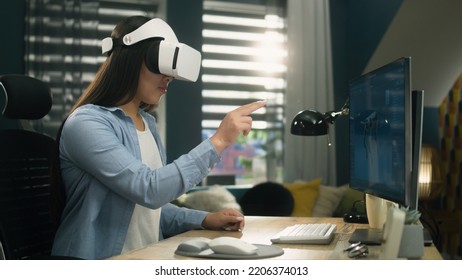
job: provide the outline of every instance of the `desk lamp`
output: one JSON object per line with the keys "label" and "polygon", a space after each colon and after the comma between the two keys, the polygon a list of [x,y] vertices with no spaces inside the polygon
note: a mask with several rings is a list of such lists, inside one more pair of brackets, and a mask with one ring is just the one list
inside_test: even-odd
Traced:
{"label": "desk lamp", "polygon": [[[301,111],[293,118],[291,126],[291,133],[295,135],[308,136],[315,136],[324,135],[328,134],[328,128],[329,124],[333,124],[338,116],[349,115],[349,98],[339,111],[330,111],[323,114],[317,111],[311,110],[307,110]],[[329,147],[331,144],[329,140]]]}
{"label": "desk lamp", "polygon": [[441,161],[438,149],[431,145],[426,144],[422,145],[421,154],[420,168],[419,181],[419,200],[431,200],[436,198],[442,193],[444,186],[443,181],[443,177],[441,167]]}

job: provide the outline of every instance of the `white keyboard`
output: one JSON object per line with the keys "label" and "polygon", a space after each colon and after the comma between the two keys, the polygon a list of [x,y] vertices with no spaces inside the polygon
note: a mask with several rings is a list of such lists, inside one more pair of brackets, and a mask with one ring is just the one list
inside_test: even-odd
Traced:
{"label": "white keyboard", "polygon": [[296,224],[292,226],[287,227],[274,236],[271,240],[274,243],[283,243],[306,244],[329,244],[335,234],[336,224],[324,223],[314,223],[312,224]]}

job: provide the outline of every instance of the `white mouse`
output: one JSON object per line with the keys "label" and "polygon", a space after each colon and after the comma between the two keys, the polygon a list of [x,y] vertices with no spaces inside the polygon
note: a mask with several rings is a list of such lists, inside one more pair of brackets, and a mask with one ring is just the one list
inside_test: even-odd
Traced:
{"label": "white mouse", "polygon": [[180,251],[194,253],[198,253],[204,250],[209,248],[209,242],[212,240],[204,237],[198,237],[200,238],[196,238],[185,241],[180,244],[179,244],[177,249]]}
{"label": "white mouse", "polygon": [[208,245],[215,253],[231,255],[249,255],[256,254],[258,247],[254,245],[242,240],[238,238],[230,237],[218,237],[211,240]]}

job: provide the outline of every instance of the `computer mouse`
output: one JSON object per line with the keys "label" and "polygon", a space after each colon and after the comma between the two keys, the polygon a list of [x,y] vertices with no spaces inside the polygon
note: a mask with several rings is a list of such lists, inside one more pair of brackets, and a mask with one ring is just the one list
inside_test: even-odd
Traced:
{"label": "computer mouse", "polygon": [[211,250],[216,253],[230,255],[249,255],[256,254],[258,247],[254,245],[242,240],[238,238],[230,237],[218,237],[211,240],[208,244]]}
{"label": "computer mouse", "polygon": [[204,237],[198,237],[200,238],[196,238],[188,240],[183,242],[178,245],[177,250],[180,251],[194,253],[198,253],[204,250],[209,248],[209,242],[212,240]]}

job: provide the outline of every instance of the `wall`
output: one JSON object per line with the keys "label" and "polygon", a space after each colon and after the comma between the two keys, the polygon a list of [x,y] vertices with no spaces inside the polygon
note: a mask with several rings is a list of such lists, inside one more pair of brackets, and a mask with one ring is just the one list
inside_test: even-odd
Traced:
{"label": "wall", "polygon": [[[24,37],[24,30],[25,26],[24,22],[25,12],[25,1],[11,1],[7,5],[3,5],[0,11],[0,26],[2,26],[1,33],[2,40],[0,46],[0,75],[9,74],[24,74],[24,53],[25,45],[23,35]],[[17,123],[2,117],[0,113],[0,128],[17,128]],[[0,111],[2,111],[5,104],[3,93],[0,90]]]}
{"label": "wall", "polygon": [[456,0],[406,0],[390,25],[370,60],[365,70],[369,70],[401,56],[412,56],[412,75],[413,89],[425,89],[425,107],[438,107],[459,75],[462,71],[462,38],[460,29],[462,25],[462,1]]}
{"label": "wall", "polygon": [[2,40],[0,46],[0,74],[20,74],[24,73],[24,53],[25,45],[23,35],[24,37],[25,25],[24,21],[25,13],[25,1],[10,1],[9,5],[4,5],[0,10],[0,26],[2,26],[1,33]]}
{"label": "wall", "polygon": [[460,29],[462,25],[462,1],[456,0],[406,0],[395,17],[367,65],[366,70],[372,69],[384,63],[400,56],[412,56],[412,81],[414,89],[423,89],[425,93],[424,98],[425,107],[424,117],[423,142],[439,147],[438,132],[438,108],[443,99],[447,95],[455,80],[462,71],[462,36],[460,36]]}
{"label": "wall", "polygon": [[[168,122],[166,128],[167,135],[166,139],[167,157],[169,163],[180,156],[188,152],[196,146],[202,141],[201,131],[202,107],[201,90],[202,86],[200,77],[196,83],[181,81],[175,81],[170,84],[166,98],[166,112]],[[197,50],[201,50],[202,40],[202,0],[190,0],[186,1],[178,0],[167,0],[167,20],[178,37],[179,41],[189,45]]]}
{"label": "wall", "polygon": [[[332,37],[332,44],[334,76],[335,109],[339,109],[345,102],[348,96],[348,81],[362,74],[382,37],[403,1],[401,0],[390,0],[386,1],[378,0],[330,0]],[[336,140],[337,145],[336,149],[337,165],[337,184],[341,185],[349,182],[348,122],[348,118],[338,118],[335,124]]]}

